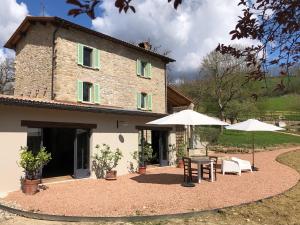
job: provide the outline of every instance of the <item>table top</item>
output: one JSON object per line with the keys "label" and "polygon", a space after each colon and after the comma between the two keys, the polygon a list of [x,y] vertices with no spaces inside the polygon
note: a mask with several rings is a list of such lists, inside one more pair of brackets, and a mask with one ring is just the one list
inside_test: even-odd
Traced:
{"label": "table top", "polygon": [[211,163],[209,162],[213,161],[208,158],[202,158],[204,157],[200,158],[198,157],[196,158],[191,158],[191,162],[194,163]]}

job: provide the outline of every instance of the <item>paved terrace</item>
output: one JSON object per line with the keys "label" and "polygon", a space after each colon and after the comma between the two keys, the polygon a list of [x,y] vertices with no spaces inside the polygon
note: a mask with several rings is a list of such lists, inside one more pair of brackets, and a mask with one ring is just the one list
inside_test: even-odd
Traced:
{"label": "paved terrace", "polygon": [[[260,152],[256,154],[256,165],[261,169],[257,172],[252,172],[242,173],[242,176],[234,175],[225,175],[217,174],[217,181],[212,183],[207,181],[204,181],[193,188],[187,188],[180,185],[183,179],[183,169],[168,167],[151,169],[147,175],[132,174],[118,177],[117,181],[96,180],[92,179],[80,180],[58,183],[49,184],[48,189],[33,196],[27,196],[19,191],[11,193],[6,197],[5,201],[15,202],[22,208],[26,210],[33,210],[40,213],[44,213],[60,215],[93,216],[118,216],[141,215],[169,214],[204,210],[236,205],[257,200],[283,192],[297,183],[300,176],[296,171],[275,161],[276,157],[281,154],[288,151],[295,150],[296,148],[285,149],[265,152]],[[251,160],[251,154],[245,154],[241,155],[237,154],[235,156],[245,159]]]}

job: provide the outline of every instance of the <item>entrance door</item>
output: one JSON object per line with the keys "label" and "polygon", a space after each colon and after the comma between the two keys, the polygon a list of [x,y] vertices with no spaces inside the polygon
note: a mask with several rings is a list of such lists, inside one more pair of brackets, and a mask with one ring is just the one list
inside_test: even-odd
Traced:
{"label": "entrance door", "polygon": [[74,146],[75,146],[74,151],[74,174],[75,178],[81,178],[88,177],[90,174],[89,166],[90,150],[89,152],[90,146],[90,134],[89,130],[80,129],[76,129],[76,134]]}
{"label": "entrance door", "polygon": [[159,133],[159,154],[160,166],[168,166],[168,136],[168,132],[162,131],[160,132]]}

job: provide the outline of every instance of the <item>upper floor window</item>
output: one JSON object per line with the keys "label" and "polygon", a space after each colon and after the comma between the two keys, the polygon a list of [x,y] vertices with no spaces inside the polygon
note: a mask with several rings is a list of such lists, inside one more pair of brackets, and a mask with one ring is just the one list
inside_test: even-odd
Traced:
{"label": "upper floor window", "polygon": [[93,49],[92,49],[88,47],[84,46],[83,49],[83,65],[86,66],[90,67],[94,66],[92,65],[92,61],[93,57],[92,58]]}
{"label": "upper floor window", "polygon": [[151,78],[152,76],[152,70],[151,72],[152,68],[151,63],[137,59],[137,66],[136,64],[137,70],[136,68],[137,72],[137,75],[143,77],[147,78]]}
{"label": "upper floor window", "polygon": [[100,68],[100,52],[98,49],[82,45],[83,44],[78,44],[77,47],[77,63],[80,65],[91,68],[98,69]]}
{"label": "upper floor window", "polygon": [[137,93],[137,107],[138,109],[147,110],[152,110],[152,94],[148,94],[143,92],[141,93]]}
{"label": "upper floor window", "polygon": [[79,102],[84,102],[100,104],[100,88],[99,84],[95,83],[85,82],[78,80],[77,83],[77,98]]}
{"label": "upper floor window", "polygon": [[92,102],[92,94],[93,96],[92,91],[93,86],[92,84],[87,82],[83,82],[83,101],[88,102]]}

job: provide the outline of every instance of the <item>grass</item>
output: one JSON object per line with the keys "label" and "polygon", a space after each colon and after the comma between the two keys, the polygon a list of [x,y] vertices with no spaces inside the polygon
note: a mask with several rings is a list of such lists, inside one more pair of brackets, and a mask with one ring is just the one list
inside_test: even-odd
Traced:
{"label": "grass", "polygon": [[[173,224],[210,225],[240,225],[244,224],[255,225],[299,225],[300,217],[300,182],[297,185],[288,191],[282,194],[272,198],[264,200],[258,203],[254,203],[242,206],[238,206],[222,210],[217,213],[206,213],[201,216],[194,217],[186,219],[173,219],[165,221],[134,223],[137,225],[169,225]],[[298,150],[280,155],[277,160],[282,163],[291,167],[300,172],[300,151]]]}
{"label": "grass", "polygon": [[291,112],[296,112],[300,110],[300,95],[292,94],[288,94],[290,95],[286,95],[275,97],[262,98],[257,102],[257,106],[259,110],[263,112],[278,111],[286,111],[288,114],[289,110]]}
{"label": "grass", "polygon": [[[300,144],[300,137],[287,134],[285,134],[274,132],[253,132],[254,134],[254,139],[255,147],[261,148],[266,147],[287,144]],[[252,147],[252,132],[233,131],[225,130],[224,129],[224,133],[220,135],[218,142],[219,145],[231,147]]]}

